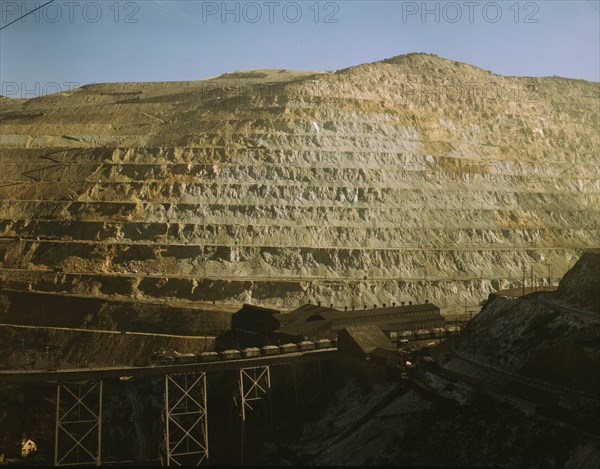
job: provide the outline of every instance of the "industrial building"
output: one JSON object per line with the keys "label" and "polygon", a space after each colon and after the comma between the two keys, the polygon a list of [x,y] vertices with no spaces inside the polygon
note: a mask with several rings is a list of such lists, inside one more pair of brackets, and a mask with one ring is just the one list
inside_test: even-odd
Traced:
{"label": "industrial building", "polygon": [[241,309],[232,316],[231,325],[231,329],[237,331],[259,336],[270,337],[276,329],[280,327],[280,321],[278,317],[281,313],[279,311],[254,305],[244,304]]}
{"label": "industrial building", "polygon": [[445,323],[439,307],[427,301],[425,304],[376,307],[371,308],[338,310],[331,307],[324,307],[320,305],[307,304],[287,313],[282,313],[276,310],[246,304],[232,316],[232,330],[239,333],[255,335],[259,343],[280,343],[303,340],[315,340],[323,338],[336,339],[339,331],[348,327],[374,325],[388,335],[392,332],[411,331],[443,327]]}
{"label": "industrial building", "polygon": [[389,339],[377,326],[369,325],[365,326],[351,326],[338,331],[338,349],[343,364],[349,369],[366,377],[370,382],[381,383],[399,380],[402,369],[402,360],[395,347]]}

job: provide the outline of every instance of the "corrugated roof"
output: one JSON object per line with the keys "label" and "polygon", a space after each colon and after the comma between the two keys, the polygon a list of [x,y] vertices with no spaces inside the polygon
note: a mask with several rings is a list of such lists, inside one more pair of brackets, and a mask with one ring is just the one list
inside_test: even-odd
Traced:
{"label": "corrugated roof", "polygon": [[280,311],[278,310],[273,309],[251,304],[248,304],[244,303],[241,309],[247,309],[261,311],[276,314],[280,314]]}
{"label": "corrugated roof", "polygon": [[242,308],[232,315],[232,324],[242,322],[240,321],[249,322],[256,322],[257,324],[264,323],[276,323],[276,318],[280,316],[280,311],[255,305],[247,304],[243,304]]}
{"label": "corrugated roof", "polygon": [[439,307],[431,303],[424,304],[399,306],[380,308],[364,309],[349,311],[342,311],[326,308],[328,311],[317,312],[321,317],[328,320],[350,318],[367,317],[375,315],[389,315],[403,313],[433,311],[439,311]]}
{"label": "corrugated roof", "polygon": [[394,346],[388,338],[378,327],[371,325],[365,326],[355,326],[347,327],[342,330],[347,332],[353,340],[365,354],[371,353],[374,349],[379,348],[387,350],[395,350]]}
{"label": "corrugated roof", "polygon": [[[372,325],[382,330],[393,331],[400,331],[405,330],[402,328],[412,329],[413,324],[432,324],[441,326],[444,324],[444,320],[442,316],[424,319],[406,318],[395,319],[392,323],[389,320],[371,321],[363,325]],[[340,330],[348,326],[341,324],[343,325],[332,325],[332,328]],[[312,321],[306,323],[310,324]],[[434,325],[429,327],[435,327]]]}
{"label": "corrugated roof", "polygon": [[384,349],[380,347],[376,347],[376,348],[372,350],[369,354],[371,357],[377,356],[375,357],[380,357],[386,359],[391,356],[397,356],[397,352],[394,350]]}
{"label": "corrugated roof", "polygon": [[320,330],[328,330],[330,327],[330,321],[326,320],[311,321],[307,322],[301,319],[288,323],[283,323],[279,329],[275,330],[275,333],[285,333],[291,335],[298,335],[309,336],[314,333]]}
{"label": "corrugated roof", "polygon": [[316,314],[322,314],[328,312],[338,312],[340,311],[330,308],[316,305],[312,304],[306,304],[294,310],[287,313],[283,313],[276,317],[282,325],[295,321],[308,319],[307,318]]}

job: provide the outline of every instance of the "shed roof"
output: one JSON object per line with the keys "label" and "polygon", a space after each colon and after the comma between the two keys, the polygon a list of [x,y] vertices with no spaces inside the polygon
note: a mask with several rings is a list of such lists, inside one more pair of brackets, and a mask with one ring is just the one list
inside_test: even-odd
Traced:
{"label": "shed roof", "polygon": [[341,311],[329,308],[325,308],[325,311],[315,311],[313,317],[311,314],[311,317],[330,320],[337,319],[354,318],[377,315],[390,315],[399,313],[403,314],[413,312],[439,311],[439,307],[432,303],[427,303],[425,304],[398,306],[356,310],[352,311]]}
{"label": "shed roof", "polygon": [[380,347],[376,347],[368,354],[372,357],[378,357],[386,359],[390,357],[394,357],[398,356],[397,352],[394,350],[385,349]]}
{"label": "shed roof", "polygon": [[290,323],[299,320],[305,320],[310,317],[314,315],[329,312],[340,312],[340,311],[327,307],[311,304],[305,304],[296,309],[291,311],[287,313],[283,313],[279,316],[277,318],[283,326],[284,323]]}
{"label": "shed roof", "polygon": [[261,317],[267,317],[271,315],[279,315],[280,311],[273,309],[250,304],[243,304],[242,308],[235,313],[234,312],[234,316],[239,317],[251,316],[252,318]]}
{"label": "shed roof", "polygon": [[[383,331],[393,331],[402,330],[402,328],[413,329],[415,324],[427,324],[431,327],[443,326],[444,320],[441,314],[439,317],[427,318],[428,319],[401,318],[393,320],[393,322],[388,319],[377,321],[371,321],[362,324],[363,326],[372,325]],[[340,325],[332,325],[332,328],[340,330],[349,326],[342,324]],[[308,321],[308,325],[314,321]]]}
{"label": "shed roof", "polygon": [[330,329],[330,321],[326,320],[311,321],[309,322],[300,319],[295,321],[287,323],[283,323],[279,329],[275,330],[275,333],[284,333],[290,335],[296,335],[309,336],[321,330],[324,331]]}
{"label": "shed roof", "polygon": [[[347,327],[340,331],[340,334],[346,334],[361,350],[366,355],[367,355],[377,348],[394,351],[396,349],[389,339],[378,327],[371,325],[367,325],[365,326],[355,326]],[[343,341],[339,341],[338,344],[341,345]]]}

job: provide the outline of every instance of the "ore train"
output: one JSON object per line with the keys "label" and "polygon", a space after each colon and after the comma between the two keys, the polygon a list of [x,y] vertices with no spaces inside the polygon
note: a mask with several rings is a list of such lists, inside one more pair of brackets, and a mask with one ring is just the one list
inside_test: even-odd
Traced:
{"label": "ore train", "polygon": [[[169,353],[162,351],[154,353],[150,360],[150,364],[176,364],[208,362],[239,359],[264,357],[289,353],[310,351],[337,347],[337,341],[333,339],[319,339],[314,341],[306,340],[296,343],[288,343],[281,345],[267,345],[260,347],[249,347],[241,350],[233,349],[218,352],[212,351],[207,351],[196,354],[188,353]],[[408,342],[431,339],[438,339],[457,335],[460,331],[460,326],[447,326],[443,328],[435,328],[431,330],[426,330],[391,332],[389,336],[392,342],[398,345]]]}
{"label": "ore train", "polygon": [[447,326],[443,328],[433,328],[432,330],[422,329],[411,331],[391,332],[389,336],[392,342],[406,342],[431,339],[439,339],[458,335],[460,331],[460,326]]}
{"label": "ore train", "polygon": [[335,348],[337,345],[336,340],[324,339],[319,339],[314,341],[305,340],[298,343],[289,343],[281,345],[268,345],[261,347],[249,347],[242,350],[231,349],[218,352],[212,351],[207,351],[196,354],[175,352],[171,354],[163,351],[154,353],[151,358],[150,364],[179,364],[230,360],[248,358],[255,358],[297,352]]}

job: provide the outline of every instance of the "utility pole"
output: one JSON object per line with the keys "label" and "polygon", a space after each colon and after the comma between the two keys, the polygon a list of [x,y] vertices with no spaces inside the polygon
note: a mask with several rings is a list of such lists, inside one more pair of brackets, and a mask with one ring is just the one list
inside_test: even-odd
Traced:
{"label": "utility pole", "polygon": [[533,274],[533,267],[534,266],[530,265],[530,273],[531,285],[532,291],[534,291]]}
{"label": "utility pole", "polygon": [[471,330],[472,328],[470,323],[468,323],[466,327],[467,331],[468,348],[469,352],[469,355],[472,359],[473,355],[473,349],[472,338],[471,336],[472,332]]}

